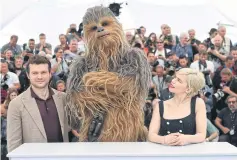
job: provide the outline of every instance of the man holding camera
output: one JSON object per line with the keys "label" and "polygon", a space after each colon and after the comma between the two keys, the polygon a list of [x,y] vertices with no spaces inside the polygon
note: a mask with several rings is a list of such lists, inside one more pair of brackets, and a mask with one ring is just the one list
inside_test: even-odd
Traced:
{"label": "man holding camera", "polygon": [[200,41],[199,40],[195,38],[195,35],[196,33],[194,29],[190,29],[189,31],[188,29],[189,38],[188,43],[190,43],[192,45],[193,55],[196,55],[198,52],[198,45],[202,42]]}
{"label": "man holding camera", "polygon": [[7,61],[3,59],[1,59],[1,68],[0,72],[1,80],[1,100],[5,99],[7,97],[3,97],[6,96],[7,90],[10,88],[19,89],[20,87],[20,85],[18,77],[15,73],[11,72],[9,72],[8,65]]}
{"label": "man holding camera", "polygon": [[67,41],[69,44],[72,39],[77,39],[77,41],[80,41],[80,38],[77,32],[77,31],[76,27],[77,28],[76,24],[71,24],[69,28],[68,28],[66,33]]}
{"label": "man holding camera", "polygon": [[212,78],[214,74],[214,66],[213,62],[207,60],[208,58],[208,53],[204,51],[205,52],[200,52],[199,55],[199,60],[197,61],[193,61],[195,62],[191,63],[190,68],[198,70],[204,73],[205,78],[206,82],[206,86],[207,84],[210,88],[212,85],[211,77]]}
{"label": "man holding camera", "polygon": [[53,82],[55,85],[57,81],[61,79],[62,80],[66,81],[66,79],[69,69],[67,64],[63,57],[63,49],[59,48],[55,48],[55,55],[57,56],[50,61],[51,63],[52,68],[51,71],[53,78]]}
{"label": "man holding camera", "polygon": [[237,97],[231,95],[227,97],[226,102],[228,106],[227,108],[222,109],[216,118],[215,121],[216,126],[224,133],[219,137],[219,141],[222,142],[228,142],[232,144],[233,145],[237,146],[237,120],[236,116],[237,112]]}
{"label": "man holding camera", "polygon": [[237,98],[237,78],[235,77],[233,77],[233,75],[230,69],[226,68],[224,68],[220,73],[221,78],[221,82],[219,83],[214,83],[214,92],[213,99],[215,104],[214,106],[218,113],[221,109],[228,107],[227,106],[227,104],[225,102],[226,98],[230,95],[232,96],[236,96]]}
{"label": "man holding camera", "polygon": [[208,48],[207,52],[208,52],[210,56],[209,55],[209,60],[213,61],[214,67],[215,70],[222,65],[223,65],[223,61],[225,60],[226,56],[230,55],[229,54],[222,45],[223,40],[221,36],[217,34],[212,40],[212,45],[211,43],[210,48]]}
{"label": "man holding camera", "polygon": [[226,37],[226,30],[225,26],[219,26],[218,29],[218,34],[222,37],[223,41],[222,43],[224,44],[222,44],[224,48],[227,52],[230,52],[230,50],[232,47],[232,43],[230,39],[231,38]]}
{"label": "man holding camera", "polygon": [[52,52],[51,53],[52,49],[52,45],[48,43],[46,43],[46,35],[43,33],[42,33],[39,35],[40,43],[36,44],[36,49],[35,47],[36,51],[36,55],[37,54],[41,51],[43,51],[47,54],[51,54]]}

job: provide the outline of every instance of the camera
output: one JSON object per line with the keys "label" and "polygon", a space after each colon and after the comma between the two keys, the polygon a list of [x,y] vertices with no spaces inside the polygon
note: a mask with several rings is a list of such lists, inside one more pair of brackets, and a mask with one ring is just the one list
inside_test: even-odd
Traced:
{"label": "camera", "polygon": [[167,61],[165,64],[165,69],[166,67],[168,71],[167,75],[172,76],[175,74],[177,64],[175,63],[177,62],[171,61]]}
{"label": "camera", "polygon": [[150,88],[149,91],[148,95],[147,100],[149,100],[153,101],[156,97],[157,96],[155,92],[154,88]]}
{"label": "camera", "polygon": [[193,45],[195,42],[196,44],[196,39],[192,39],[190,43]]}
{"label": "camera", "polygon": [[136,30],[137,32],[137,34],[141,34],[141,29],[140,28]]}
{"label": "camera", "polygon": [[6,74],[3,78],[2,80],[1,78],[1,89],[6,90],[8,90],[9,87],[6,83],[7,79],[8,81],[9,76]]}
{"label": "camera", "polygon": [[208,70],[203,71],[201,72],[205,75],[204,76],[206,84],[207,85],[210,87],[212,87],[212,81],[210,77],[210,71]]}
{"label": "camera", "polygon": [[220,89],[219,88],[215,94],[213,94],[213,97],[216,102],[220,100],[221,100],[222,97],[224,97],[225,93]]}
{"label": "camera", "polygon": [[77,28],[71,28],[70,31],[70,33],[74,33],[77,32],[76,29]]}
{"label": "camera", "polygon": [[171,43],[173,40],[172,35],[168,35],[165,37],[165,41],[166,40]]}
{"label": "camera", "polygon": [[28,44],[24,43],[23,46],[23,50],[27,52],[25,53],[33,53],[33,50],[30,49],[29,46],[26,45]]}
{"label": "camera", "polygon": [[211,43],[210,45],[210,49],[213,50],[215,50],[215,48],[214,44]]}

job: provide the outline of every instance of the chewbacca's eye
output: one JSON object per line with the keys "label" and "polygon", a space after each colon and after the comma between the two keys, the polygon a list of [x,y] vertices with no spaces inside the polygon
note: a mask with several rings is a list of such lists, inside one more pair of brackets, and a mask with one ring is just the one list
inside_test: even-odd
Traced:
{"label": "chewbacca's eye", "polygon": [[93,26],[91,29],[95,31],[96,29],[97,31],[97,26]]}
{"label": "chewbacca's eye", "polygon": [[108,25],[108,22],[103,22],[102,25],[103,27]]}

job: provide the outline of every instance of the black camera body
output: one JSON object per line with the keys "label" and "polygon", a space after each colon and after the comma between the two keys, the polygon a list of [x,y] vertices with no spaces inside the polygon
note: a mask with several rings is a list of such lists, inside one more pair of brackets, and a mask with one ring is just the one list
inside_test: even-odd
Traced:
{"label": "black camera body", "polygon": [[76,28],[71,28],[70,31],[70,33],[74,33],[77,32]]}
{"label": "black camera body", "polygon": [[141,29],[140,28],[136,30],[137,32],[137,34],[141,34]]}
{"label": "black camera body", "polygon": [[176,69],[177,65],[176,62],[172,61],[166,61],[165,65],[165,69],[166,67],[168,71],[167,75],[172,76],[175,74]]}
{"label": "black camera body", "polygon": [[9,78],[10,77],[6,74],[3,78],[2,80],[1,78],[1,89],[6,90],[8,90],[9,87],[6,83],[6,82]]}
{"label": "black camera body", "polygon": [[215,48],[214,44],[211,43],[210,45],[210,49],[213,50],[215,50]]}
{"label": "black camera body", "polygon": [[192,45],[196,43],[196,39],[195,38],[190,40],[192,41],[190,42]]}

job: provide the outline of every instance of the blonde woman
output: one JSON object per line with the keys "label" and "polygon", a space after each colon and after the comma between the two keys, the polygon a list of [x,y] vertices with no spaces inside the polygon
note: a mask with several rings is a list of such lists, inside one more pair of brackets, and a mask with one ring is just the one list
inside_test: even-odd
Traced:
{"label": "blonde woman", "polygon": [[204,142],[206,137],[207,120],[206,119],[206,109],[204,101],[196,96],[199,90],[203,88],[205,84],[205,80],[203,75],[201,72],[188,68],[183,68],[176,73],[176,77],[172,81],[169,86],[169,91],[174,94],[173,98],[166,101],[153,101],[153,113],[151,123],[149,129],[148,139],[149,141],[166,145],[176,146],[177,145],[184,145],[192,143],[197,143]]}

